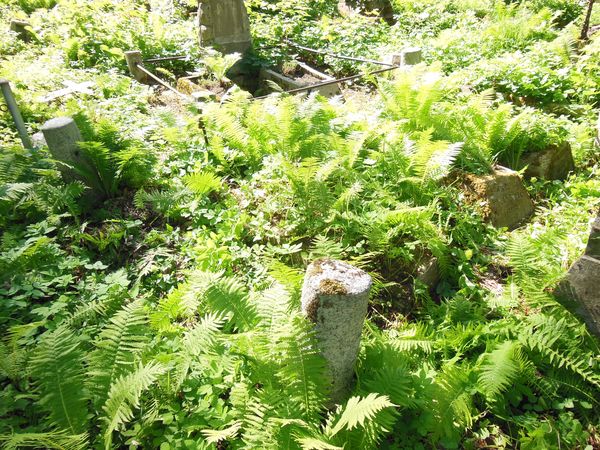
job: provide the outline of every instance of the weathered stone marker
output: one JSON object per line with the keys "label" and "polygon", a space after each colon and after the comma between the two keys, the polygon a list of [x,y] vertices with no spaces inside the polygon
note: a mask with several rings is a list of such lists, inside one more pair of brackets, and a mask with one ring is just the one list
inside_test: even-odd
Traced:
{"label": "weathered stone marker", "polygon": [[371,286],[371,277],[365,272],[339,260],[322,259],[313,262],[308,266],[302,290],[302,311],[315,325],[321,351],[327,362],[332,378],[331,403],[341,403],[349,393],[353,384],[354,367],[359,350],[361,333],[367,310],[369,293]]}
{"label": "weathered stone marker", "polygon": [[16,33],[19,39],[25,42],[30,42],[32,38],[32,32],[27,28],[30,28],[30,23],[26,21],[18,20],[11,20],[10,26],[10,30]]}
{"label": "weathered stone marker", "polygon": [[576,301],[577,307],[576,312],[583,318],[591,332],[600,337],[600,214],[593,223],[585,254],[572,265],[564,282],[559,286],[557,294],[560,296],[569,298]]}
{"label": "weathered stone marker", "polygon": [[252,45],[249,20],[246,8],[244,4],[243,0],[203,0],[199,1],[198,18],[200,43],[201,47],[212,46],[223,53],[228,54],[237,52],[242,54],[251,49]]}

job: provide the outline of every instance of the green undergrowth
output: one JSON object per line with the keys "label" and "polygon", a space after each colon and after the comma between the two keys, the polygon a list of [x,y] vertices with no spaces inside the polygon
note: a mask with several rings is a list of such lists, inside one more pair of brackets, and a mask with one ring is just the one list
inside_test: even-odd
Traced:
{"label": "green undergrowth", "polygon": [[[68,166],[53,159],[46,146],[22,150],[7,111],[0,112],[0,445],[5,449],[28,448],[292,449],[445,448],[594,449],[600,444],[600,376],[598,339],[587,331],[572,299],[553,296],[569,267],[583,252],[600,203],[599,159],[594,140],[600,75],[597,34],[586,44],[576,41],[584,7],[576,1],[393,1],[397,24],[391,26],[372,16],[340,17],[336,1],[247,1],[259,60],[275,64],[295,56],[289,48],[270,46],[285,37],[335,52],[375,58],[407,44],[423,46],[425,64],[370,81],[373,93],[344,100],[276,95],[259,102],[235,87],[224,101],[205,104],[201,110],[165,100],[155,88],[140,85],[127,76],[121,51],[137,47],[145,57],[184,53],[191,57],[159,72],[168,78],[205,64],[197,55],[191,2],[153,2],[12,0],[1,4],[0,76],[9,78],[31,133],[39,130],[45,119],[73,115],[83,135],[80,150],[90,164]],[[311,323],[301,314],[300,297],[306,265],[319,258],[339,258],[367,271],[374,280],[351,394],[337,406],[329,403],[330,376]],[[460,177],[491,174],[499,163],[521,171],[523,155],[568,141],[578,168],[564,180],[526,179],[525,186],[536,207],[534,216],[517,230],[494,229],[461,187]],[[91,82],[90,91],[47,101],[42,98],[66,82]],[[15,16],[32,22],[33,41],[25,45],[5,25]],[[306,58],[337,76],[366,68],[327,58],[313,59]],[[440,279],[428,286],[422,270],[434,261]]]}

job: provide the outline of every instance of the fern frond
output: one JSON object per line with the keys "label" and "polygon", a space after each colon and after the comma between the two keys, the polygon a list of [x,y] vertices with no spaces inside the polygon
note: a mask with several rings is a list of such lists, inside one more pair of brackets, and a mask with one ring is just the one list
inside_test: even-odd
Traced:
{"label": "fern frond", "polygon": [[215,191],[219,191],[222,187],[222,180],[211,172],[197,172],[188,175],[184,178],[184,182],[188,188],[196,195],[203,196]]}
{"label": "fern frond", "polygon": [[140,364],[136,370],[128,374],[117,379],[111,386],[106,403],[103,407],[105,414],[106,428],[104,433],[105,449],[108,450],[112,447],[112,433],[120,426],[127,423],[133,418],[134,412],[133,410],[139,407],[141,397],[144,392],[150,388],[160,374],[165,371],[164,367],[155,362],[151,362],[145,365]]}
{"label": "fern frond", "polygon": [[487,398],[493,400],[499,394],[504,391],[513,383],[520,373],[520,366],[518,359],[521,357],[518,342],[508,340],[497,345],[495,349],[483,356],[483,361],[480,367],[479,378],[479,383]]}
{"label": "fern frond", "polygon": [[84,353],[81,349],[78,337],[67,326],[60,326],[55,330],[44,334],[37,349],[30,361],[31,372],[36,386],[40,393],[39,403],[43,409],[49,412],[51,422],[59,428],[68,431],[74,435],[80,434],[85,430],[87,422],[86,417],[88,413],[87,404],[88,395],[84,387],[84,370],[82,364]]}
{"label": "fern frond", "polygon": [[333,426],[325,431],[325,434],[331,438],[343,430],[352,430],[358,427],[364,427],[367,422],[373,421],[378,413],[387,408],[391,408],[395,406],[387,396],[380,396],[375,393],[371,393],[364,398],[356,397],[351,397],[343,408],[341,414]]}
{"label": "fern frond", "polygon": [[90,354],[89,363],[89,387],[93,394],[94,402],[98,407],[104,403],[115,380],[133,369],[135,358],[140,353],[147,341],[146,332],[147,317],[142,300],[137,300],[126,305],[112,317],[94,342],[95,348]]}
{"label": "fern frond", "polygon": [[216,444],[223,440],[232,439],[236,437],[243,423],[239,421],[234,421],[231,425],[227,427],[220,430],[202,430],[201,432],[204,436],[206,440],[209,444]]}
{"label": "fern frond", "polygon": [[17,433],[9,435],[0,435],[0,440],[3,450],[18,450],[26,447],[62,450],[86,450],[89,448],[88,435],[84,433],[77,435],[71,435],[62,431],[53,431],[55,432],[37,433]]}

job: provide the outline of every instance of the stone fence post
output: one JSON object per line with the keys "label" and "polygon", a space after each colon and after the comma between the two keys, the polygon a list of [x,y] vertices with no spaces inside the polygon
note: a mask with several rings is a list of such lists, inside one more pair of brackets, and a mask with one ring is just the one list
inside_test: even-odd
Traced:
{"label": "stone fence post", "polygon": [[344,401],[353,386],[354,369],[359,350],[362,329],[366,315],[371,284],[371,277],[365,272],[339,260],[322,259],[315,261],[308,266],[302,290],[302,311],[315,325],[320,350],[326,360],[332,379],[331,401],[335,404]]}

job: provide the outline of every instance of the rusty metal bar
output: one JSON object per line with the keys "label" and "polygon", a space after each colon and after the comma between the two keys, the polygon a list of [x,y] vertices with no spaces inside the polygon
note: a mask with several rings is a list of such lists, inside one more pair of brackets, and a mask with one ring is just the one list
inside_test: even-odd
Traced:
{"label": "rusty metal bar", "polygon": [[188,58],[188,56],[186,55],[177,55],[175,56],[161,57],[146,59],[142,61],[145,63],[153,63],[165,61],[180,60]]}
{"label": "rusty metal bar", "polygon": [[303,46],[287,39],[283,41],[293,47],[313,53],[324,55],[339,59],[348,60],[359,62],[368,63],[390,67],[395,67],[395,65],[393,64],[375,60],[353,57],[346,56],[332,53],[321,50],[315,49],[308,47]]}
{"label": "rusty metal bar", "polygon": [[149,77],[155,81],[159,84],[175,93],[183,98],[190,99],[192,98],[180,92],[168,84],[163,81],[158,77],[151,72],[149,71],[140,64],[137,64],[136,67]]}
{"label": "rusty metal bar", "polygon": [[[351,81],[355,79],[361,78],[366,76],[375,75],[393,70],[401,68],[399,66],[393,66],[369,72],[336,79],[331,80],[316,84],[283,92],[283,94],[293,94],[308,91],[322,87],[343,82]],[[268,94],[260,97],[256,97],[252,100],[259,100],[267,98],[273,94]]]}

